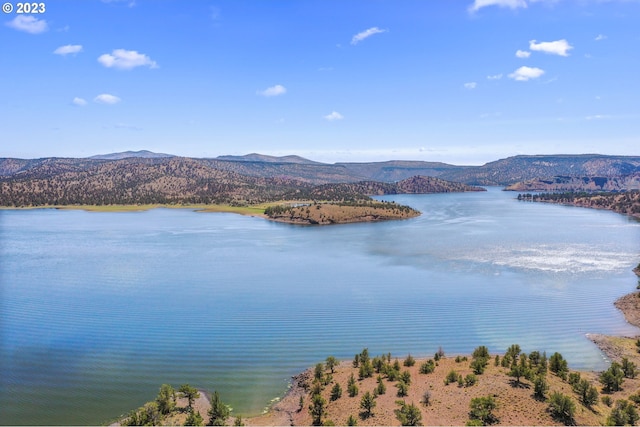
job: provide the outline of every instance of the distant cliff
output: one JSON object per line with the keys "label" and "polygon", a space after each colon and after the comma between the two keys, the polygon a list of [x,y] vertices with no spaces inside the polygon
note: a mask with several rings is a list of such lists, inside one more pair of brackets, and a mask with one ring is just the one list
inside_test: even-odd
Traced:
{"label": "distant cliff", "polygon": [[610,156],[595,154],[586,154],[582,155],[552,155],[516,156],[491,162],[481,166],[444,172],[437,176],[443,179],[475,185],[509,185],[538,178],[548,179],[550,177],[562,176],[569,177],[617,177],[640,172],[640,156]]}
{"label": "distant cliff", "polygon": [[584,177],[556,176],[548,179],[542,178],[538,178],[510,185],[504,190],[515,191],[542,191],[546,192],[553,191],[617,191],[636,190],[640,189],[640,171],[629,175],[606,177],[599,176],[595,177]]}
{"label": "distant cliff", "polygon": [[577,193],[573,192],[561,193],[547,193],[535,195],[527,194],[519,194],[517,199],[527,201],[555,203],[576,206],[611,210],[616,212],[633,216],[640,218],[640,191],[636,190],[622,193]]}

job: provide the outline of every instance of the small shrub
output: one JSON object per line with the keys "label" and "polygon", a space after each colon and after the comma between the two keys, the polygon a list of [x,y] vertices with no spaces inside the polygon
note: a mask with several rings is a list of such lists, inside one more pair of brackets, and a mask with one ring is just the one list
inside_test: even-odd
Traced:
{"label": "small shrub", "polygon": [[608,393],[619,391],[624,380],[625,375],[621,365],[616,362],[612,362],[608,370],[601,373],[599,380],[603,386],[603,392]]}
{"label": "small shrub", "polygon": [[566,425],[570,425],[574,424],[575,409],[575,405],[570,397],[558,392],[553,392],[549,398],[549,411],[554,419],[562,422]]}
{"label": "small shrub", "polygon": [[632,362],[630,362],[626,357],[622,359],[622,369],[626,378],[628,378],[632,379],[636,377],[637,372],[636,365]]}
{"label": "small shrub", "polygon": [[402,397],[407,396],[409,385],[402,381],[399,381],[396,386],[398,388],[397,395],[398,397]]}
{"label": "small shrub", "polygon": [[347,386],[347,391],[349,396],[351,397],[355,397],[358,393],[358,389],[354,375],[352,373],[348,381]]}
{"label": "small shrub", "polygon": [[472,356],[473,359],[481,358],[488,359],[490,356],[488,349],[486,346],[479,346],[473,351]]}
{"label": "small shrub", "polygon": [[626,400],[618,400],[615,406],[611,413],[607,419],[607,425],[611,426],[615,426],[634,425],[638,421],[639,417],[638,413],[635,407]]}
{"label": "small shrub", "polygon": [[403,364],[405,367],[409,367],[414,366],[416,362],[414,358],[413,358],[410,353],[404,361]]}
{"label": "small shrub", "polygon": [[469,387],[474,385],[477,383],[477,379],[476,375],[472,374],[468,374],[465,378],[464,381],[465,387]]}
{"label": "small shrub", "polygon": [[403,426],[419,426],[421,422],[422,418],[421,413],[419,408],[412,404],[407,405],[404,401],[397,401],[396,403],[400,405],[400,409],[396,409],[395,412],[397,418]]}
{"label": "small shrub", "polygon": [[628,397],[628,399],[636,404],[640,404],[640,395],[636,394]]}
{"label": "small shrub", "polygon": [[458,375],[456,371],[455,370],[451,370],[446,376],[444,381],[445,385],[448,385],[453,382],[456,382],[458,378]]}
{"label": "small shrub", "polygon": [[433,372],[434,372],[436,366],[434,361],[433,359],[429,359],[429,360],[421,364],[419,369],[419,373],[422,374],[429,374]]}
{"label": "small shrub", "polygon": [[489,396],[475,398],[471,399],[469,416],[472,421],[477,420],[486,425],[490,425],[496,423],[498,420],[492,412],[497,408],[497,403],[494,397],[489,395]]}
{"label": "small shrub", "polygon": [[430,406],[431,402],[431,392],[428,390],[427,390],[423,393],[422,402],[425,406]]}
{"label": "small shrub", "polygon": [[337,400],[338,399],[342,396],[342,389],[340,385],[341,384],[336,383],[333,387],[331,391],[330,400],[333,401]]}
{"label": "small shrub", "polygon": [[536,399],[543,400],[546,398],[546,393],[549,388],[544,375],[538,375],[534,381],[534,396]]}

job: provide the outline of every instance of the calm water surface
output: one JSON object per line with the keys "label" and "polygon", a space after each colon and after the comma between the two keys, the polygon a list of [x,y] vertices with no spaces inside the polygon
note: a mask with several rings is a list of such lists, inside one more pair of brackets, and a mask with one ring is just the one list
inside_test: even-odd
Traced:
{"label": "calm water surface", "polygon": [[526,351],[562,352],[573,368],[603,369],[607,362],[584,333],[637,334],[611,305],[616,298],[633,290],[638,281],[630,270],[640,260],[640,223],[610,212],[515,201],[514,194],[492,189],[485,193],[396,196],[385,198],[408,204],[424,212],[419,218],[394,222],[315,227],[295,226],[231,214],[210,214],[168,209],[123,213],[44,210],[0,211],[0,424],[101,424],[154,398],[161,383],[184,384],[219,392],[238,414],[259,414],[272,398],[283,395],[291,375],[332,355],[349,359],[366,346],[374,354],[431,356],[441,345],[447,354],[470,353],[478,344],[500,353],[515,342]]}

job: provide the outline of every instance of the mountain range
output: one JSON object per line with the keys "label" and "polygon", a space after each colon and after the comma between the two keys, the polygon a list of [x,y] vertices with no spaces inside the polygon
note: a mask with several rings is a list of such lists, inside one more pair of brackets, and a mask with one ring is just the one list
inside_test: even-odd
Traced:
{"label": "mountain range", "polygon": [[[640,172],[640,156],[612,156],[596,154],[568,155],[521,155],[490,162],[480,166],[460,166],[437,162],[413,161],[398,161],[352,163],[342,162],[331,164],[317,162],[297,156],[277,157],[253,153],[243,156],[222,156],[215,158],[184,158],[212,168],[255,177],[285,177],[315,184],[353,182],[367,180],[394,182],[417,175],[430,176],[471,185],[493,185],[504,186],[538,178],[551,178],[557,176],[586,177],[618,177]],[[31,176],[47,176],[65,171],[82,171],[108,161],[123,160],[131,164],[136,159],[149,162],[163,162],[181,157],[141,150],[95,156],[87,158],[51,158],[29,159],[0,158],[0,178],[7,178],[19,174]]]}
{"label": "mountain range", "polygon": [[[397,161],[354,163],[320,163],[297,156],[274,157],[255,153],[244,156],[223,156],[215,158],[187,158],[142,150],[80,158],[52,158],[29,159],[0,158],[0,206],[33,206],[61,204],[206,203],[248,204],[291,198],[353,199],[364,195],[478,190],[470,186],[507,186],[516,184],[523,186],[512,188],[535,191],[558,181],[560,176],[575,189],[608,189],[623,190],[637,187],[640,170],[640,156],[610,156],[597,154],[516,156],[491,162],[481,166],[460,166],[437,162],[413,161]],[[597,185],[604,182],[610,186]]]}

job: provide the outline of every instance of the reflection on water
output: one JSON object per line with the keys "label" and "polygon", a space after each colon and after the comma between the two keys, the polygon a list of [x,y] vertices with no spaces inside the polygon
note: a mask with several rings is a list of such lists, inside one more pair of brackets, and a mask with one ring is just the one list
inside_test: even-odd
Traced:
{"label": "reflection on water", "polygon": [[300,227],[230,214],[207,214],[181,210],[159,209],[147,212],[108,213],[44,210],[0,212],[1,347],[0,354],[0,421],[4,424],[99,424],[153,398],[161,383],[183,384],[215,390],[241,414],[256,413],[285,390],[289,376],[331,355],[346,359],[368,346],[371,353],[430,355],[441,345],[450,354],[471,352],[476,345],[487,345],[491,351],[501,351],[516,342],[525,350],[561,351],[573,367],[600,369],[607,364],[584,333],[636,334],[611,304],[617,297],[634,289],[636,279],[630,270],[640,259],[640,225],[636,222],[609,212],[515,201],[512,194],[493,189],[485,193],[399,196],[386,197],[422,210],[421,217],[403,221],[323,227]]}

